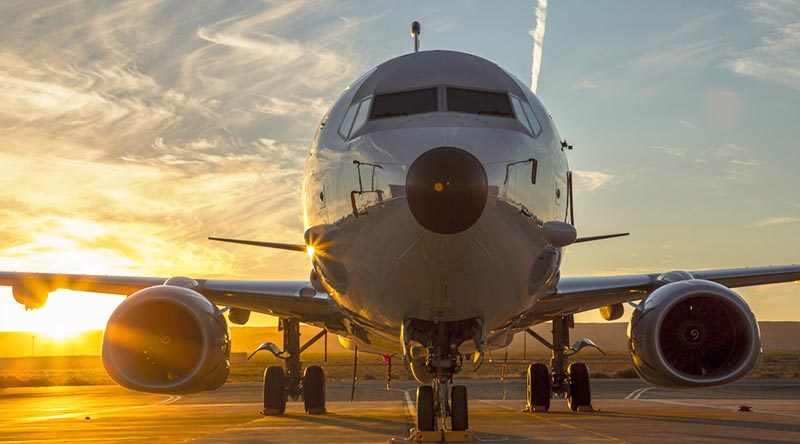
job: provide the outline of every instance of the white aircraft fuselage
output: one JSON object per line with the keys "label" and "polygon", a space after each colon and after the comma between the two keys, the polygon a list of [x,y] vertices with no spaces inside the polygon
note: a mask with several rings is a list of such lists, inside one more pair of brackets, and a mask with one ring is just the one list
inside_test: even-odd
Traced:
{"label": "white aircraft fuselage", "polygon": [[[380,337],[397,348],[400,330],[405,319],[456,321],[474,318],[481,319],[490,331],[504,327],[554,287],[558,279],[562,252],[545,235],[544,222],[567,220],[567,159],[553,120],[529,88],[495,64],[476,56],[448,51],[430,51],[404,55],[377,67],[350,85],[329,110],[313,140],[305,168],[302,201],[306,228],[322,227],[312,259],[315,271],[332,298],[369,332],[372,343]],[[499,93],[509,99],[510,115],[496,109],[461,111],[460,99],[471,91]],[[405,114],[402,93],[393,101],[380,98],[385,94],[425,90],[428,98],[436,97],[436,110]],[[489,108],[497,96],[487,98]],[[385,110],[385,116],[372,117]]]}

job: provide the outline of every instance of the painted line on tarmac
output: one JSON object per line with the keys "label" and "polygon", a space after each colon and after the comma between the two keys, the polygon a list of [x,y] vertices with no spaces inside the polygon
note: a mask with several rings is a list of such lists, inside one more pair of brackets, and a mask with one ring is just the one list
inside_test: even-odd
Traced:
{"label": "painted line on tarmac", "polygon": [[159,395],[156,396],[166,396],[167,398],[156,403],[115,408],[104,409],[88,412],[79,412],[55,415],[42,416],[18,419],[10,422],[15,423],[21,423],[38,422],[59,419],[63,419],[79,417],[91,417],[108,413],[115,413],[123,411],[162,406],[171,404],[181,399],[181,396],[177,395]]}
{"label": "painted line on tarmac", "polygon": [[646,392],[652,389],[652,387],[644,387],[635,390],[628,394],[624,399],[631,400],[637,400]]}
{"label": "painted line on tarmac", "polygon": [[[650,402],[673,405],[692,407],[700,407],[731,412],[738,412],[737,408],[722,406],[718,406],[704,403],[684,401],[657,399],[637,399],[640,401]],[[789,417],[800,418],[800,414],[786,412],[767,410],[753,409],[751,413],[758,413]]]}
{"label": "painted line on tarmac", "polygon": [[[619,438],[572,425],[551,419],[546,417],[547,413],[543,413],[539,414],[535,413],[525,413],[537,419],[557,424],[563,427],[591,434],[604,439],[622,443],[629,443],[629,442]],[[519,410],[512,408],[483,399],[477,399],[477,401],[485,403],[511,411],[520,413],[524,413]]]}
{"label": "painted line on tarmac", "polygon": [[408,415],[412,418],[414,423],[416,424],[416,410],[413,402],[411,398],[409,392],[414,389],[408,389],[404,390],[400,389],[388,389],[391,391],[402,392],[405,400],[405,406],[407,410]]}

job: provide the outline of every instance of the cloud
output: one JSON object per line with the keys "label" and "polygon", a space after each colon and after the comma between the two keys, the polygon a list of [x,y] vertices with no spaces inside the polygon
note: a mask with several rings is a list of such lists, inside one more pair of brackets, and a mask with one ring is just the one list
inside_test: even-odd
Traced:
{"label": "cloud", "polygon": [[688,149],[684,147],[680,147],[662,146],[658,145],[656,146],[652,146],[651,148],[661,151],[666,154],[671,156],[683,158],[687,156],[688,152]]}
{"label": "cloud", "polygon": [[726,66],[735,73],[777,83],[795,89],[800,89],[800,1],[778,0],[773,2],[760,1],[748,3],[745,8],[754,22],[769,25],[770,33],[760,39],[757,46],[726,62]]}
{"label": "cloud", "polygon": [[302,169],[309,143],[325,109],[364,67],[354,53],[353,33],[375,17],[347,18],[348,7],[326,8],[322,1],[166,4],[161,2],[126,0],[119,2],[102,1],[98,4],[69,1],[51,2],[45,7],[24,1],[3,5],[4,26],[0,30],[0,147],[0,269],[169,275],[217,276],[285,279],[306,278],[309,267],[307,256],[209,243],[206,236],[218,235],[297,242],[303,233],[300,199]]}
{"label": "cloud", "polygon": [[598,86],[594,81],[590,80],[582,80],[574,85],[573,89],[581,90],[582,89],[596,89],[599,87]]}
{"label": "cloud", "polygon": [[586,191],[591,192],[596,191],[606,186],[615,180],[615,176],[597,171],[573,171],[574,178],[576,179],[576,186]]}
{"label": "cloud", "polygon": [[779,216],[781,217],[769,217],[758,221],[754,223],[754,227],[767,227],[771,226],[780,225],[791,224],[800,222],[800,217]]}
{"label": "cloud", "polygon": [[693,130],[697,129],[697,125],[695,123],[685,120],[680,120],[679,123],[683,126],[689,129]]}

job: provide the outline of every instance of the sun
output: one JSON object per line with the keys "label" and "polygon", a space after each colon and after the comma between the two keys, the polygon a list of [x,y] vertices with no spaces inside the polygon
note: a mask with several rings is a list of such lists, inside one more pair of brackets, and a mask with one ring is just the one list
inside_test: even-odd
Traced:
{"label": "sun", "polygon": [[12,298],[3,298],[11,301],[7,307],[3,304],[2,324],[3,330],[12,331],[24,331],[34,333],[53,340],[66,340],[74,338],[87,331],[104,329],[108,319],[113,311],[125,299],[121,296],[86,293],[64,290],[59,290],[52,293],[44,307],[37,310],[25,311],[21,305],[14,303]]}

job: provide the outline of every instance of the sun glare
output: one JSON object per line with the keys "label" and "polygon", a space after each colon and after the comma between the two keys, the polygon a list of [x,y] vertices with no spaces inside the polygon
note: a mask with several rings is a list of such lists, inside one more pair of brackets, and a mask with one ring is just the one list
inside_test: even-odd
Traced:
{"label": "sun glare", "polygon": [[32,332],[54,340],[65,340],[73,338],[86,331],[104,329],[107,321],[113,311],[124,298],[118,296],[84,293],[62,290],[58,290],[51,294],[46,305],[42,309],[27,311],[20,305],[15,303],[11,298],[3,298],[12,305],[7,306],[3,304],[2,309],[3,313],[0,317],[2,321],[3,330]]}

